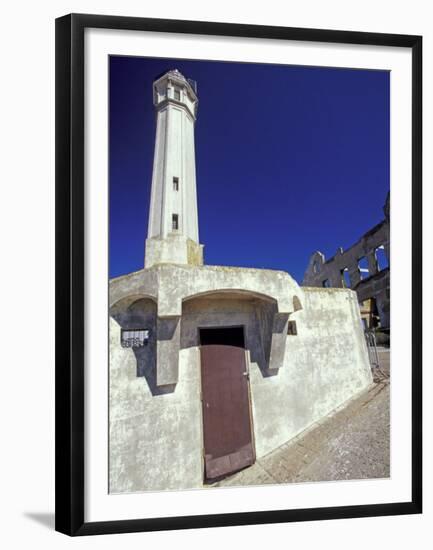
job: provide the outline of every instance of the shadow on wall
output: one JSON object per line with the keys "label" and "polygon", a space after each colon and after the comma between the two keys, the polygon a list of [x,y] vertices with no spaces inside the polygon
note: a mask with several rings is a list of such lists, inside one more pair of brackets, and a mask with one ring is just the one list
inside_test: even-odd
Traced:
{"label": "shadow on wall", "polygon": [[199,328],[221,328],[233,326],[243,326],[245,333],[245,349],[249,350],[251,362],[257,364],[263,377],[276,376],[280,370],[268,368],[272,337],[272,332],[276,328],[273,324],[274,316],[277,312],[277,303],[272,300],[267,300],[249,296],[245,294],[234,294],[223,292],[217,292],[190,299],[183,303],[183,320],[181,330],[181,349],[200,346]]}
{"label": "shadow on wall", "polygon": [[[231,297],[226,294],[215,294],[211,296],[193,298],[183,303],[183,307],[180,340],[180,350],[199,346],[199,328],[212,327],[245,326],[245,347],[249,351],[251,362],[257,364],[263,378],[277,376],[280,369],[268,369],[273,335],[287,331],[287,319],[278,323],[278,309],[275,301],[236,295]],[[149,329],[149,338],[145,346],[132,348],[136,361],[136,376],[145,378],[152,395],[160,395],[174,392],[176,385],[157,386],[157,333],[160,341],[171,339],[176,330],[179,319],[167,319],[157,325],[157,305],[151,298],[134,298],[120,300],[111,308],[111,316],[123,330]],[[294,310],[303,309],[299,300],[295,295],[294,300]]]}
{"label": "shadow on wall", "polygon": [[[122,330],[132,330],[145,329],[149,330],[149,339],[143,346],[131,348],[134,354],[136,361],[136,377],[143,377],[146,381],[149,389],[153,396],[166,394],[174,392],[176,384],[172,384],[163,386],[157,386],[156,359],[157,352],[156,343],[156,333],[157,305],[152,299],[143,298],[135,301],[131,304],[129,299],[122,300],[116,304],[111,309],[111,316],[118,324]],[[169,333],[164,335],[166,339],[170,337]]]}

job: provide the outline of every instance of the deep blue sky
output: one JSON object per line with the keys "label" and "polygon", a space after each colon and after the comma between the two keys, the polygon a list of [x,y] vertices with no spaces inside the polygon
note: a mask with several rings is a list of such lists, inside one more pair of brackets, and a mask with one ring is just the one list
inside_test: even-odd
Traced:
{"label": "deep blue sky", "polygon": [[349,247],[367,230],[383,219],[382,207],[389,189],[389,72],[358,70],[129,57],[110,57],[110,278],[143,268],[149,204],[155,133],[155,118],[152,101],[152,82],[159,74],[177,67],[185,76],[197,80],[199,104],[195,133],[200,242],[205,245],[205,264],[283,269],[301,283],[311,253],[318,249],[328,257],[334,254],[338,246]]}

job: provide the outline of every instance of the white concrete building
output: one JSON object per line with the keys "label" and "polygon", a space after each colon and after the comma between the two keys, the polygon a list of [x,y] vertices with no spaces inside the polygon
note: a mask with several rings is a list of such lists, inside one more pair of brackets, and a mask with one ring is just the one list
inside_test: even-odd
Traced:
{"label": "white concrete building", "polygon": [[110,493],[168,489],[195,488],[245,467],[290,439],[370,384],[372,380],[356,295],[351,289],[301,288],[287,273],[279,271],[203,265],[203,247],[199,244],[194,147],[194,127],[198,101],[195,85],[174,69],[154,82],[154,103],[157,115],[155,150],[148,232],[144,269],[110,280]]}

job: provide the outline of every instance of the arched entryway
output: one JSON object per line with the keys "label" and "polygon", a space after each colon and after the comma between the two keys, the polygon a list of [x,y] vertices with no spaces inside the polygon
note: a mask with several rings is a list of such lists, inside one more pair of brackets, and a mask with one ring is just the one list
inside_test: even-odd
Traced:
{"label": "arched entryway", "polygon": [[243,292],[216,292],[196,297],[185,302],[183,310],[184,330],[187,335],[196,334],[196,344],[199,348],[201,383],[203,440],[204,458],[204,480],[209,483],[238,471],[253,464],[255,460],[254,437],[249,375],[249,360],[251,350],[256,358],[259,353],[260,329],[256,311],[262,302],[263,298]]}

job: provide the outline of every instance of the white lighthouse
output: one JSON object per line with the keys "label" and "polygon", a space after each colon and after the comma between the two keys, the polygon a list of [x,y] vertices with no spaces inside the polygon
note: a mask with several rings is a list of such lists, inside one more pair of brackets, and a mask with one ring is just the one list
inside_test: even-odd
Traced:
{"label": "white lighthouse", "polygon": [[203,246],[199,244],[196,183],[194,133],[198,102],[195,83],[187,79],[177,70],[171,70],[155,81],[153,85],[153,101],[156,112],[156,133],[149,218],[144,267],[148,268],[156,264],[203,265]]}

